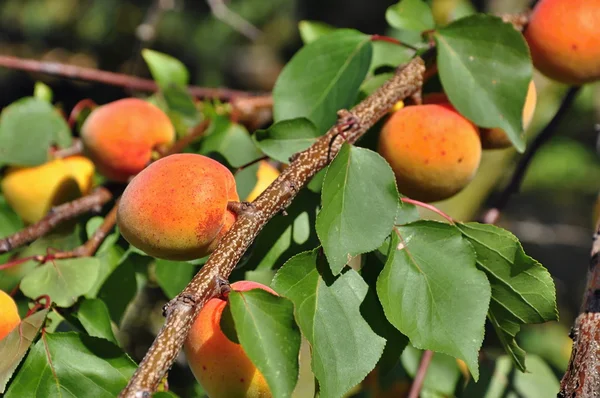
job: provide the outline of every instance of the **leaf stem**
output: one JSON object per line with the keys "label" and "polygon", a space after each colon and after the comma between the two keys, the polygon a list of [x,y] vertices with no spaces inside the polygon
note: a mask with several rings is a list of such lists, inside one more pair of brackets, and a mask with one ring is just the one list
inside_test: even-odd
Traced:
{"label": "leaf stem", "polygon": [[451,224],[455,225],[455,221],[447,214],[433,205],[412,199],[405,197],[401,197],[401,202],[411,204],[431,211],[439,215],[445,219]]}
{"label": "leaf stem", "polygon": [[422,355],[418,370],[414,379],[409,393],[408,398],[418,398],[423,386],[424,381],[429,367],[434,354],[432,350],[425,350]]}
{"label": "leaf stem", "polygon": [[379,41],[386,42],[402,46],[410,49],[416,51],[420,50],[419,49],[409,44],[392,37],[382,35],[374,34],[375,35],[371,35],[371,41]]}

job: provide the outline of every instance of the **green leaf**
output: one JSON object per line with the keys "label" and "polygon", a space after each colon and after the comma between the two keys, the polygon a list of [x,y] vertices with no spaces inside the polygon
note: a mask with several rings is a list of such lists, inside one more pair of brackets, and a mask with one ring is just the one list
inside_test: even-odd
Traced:
{"label": "green leaf", "polygon": [[135,276],[135,272],[134,263],[136,256],[141,257],[135,254],[128,254],[109,275],[104,282],[98,292],[97,297],[103,301],[107,306],[112,320],[119,326],[122,317],[130,301],[134,298],[137,291],[137,282]]}
{"label": "green leaf", "polygon": [[302,40],[305,45],[310,43],[326,35],[335,32],[336,28],[328,24],[317,21],[313,21],[303,20],[298,23],[299,32]]}
{"label": "green leaf", "polygon": [[392,240],[386,265],[377,282],[377,292],[389,321],[408,337],[414,347],[444,353],[464,360],[477,381],[478,375],[478,353],[483,341],[485,320],[491,293],[489,283],[484,273],[476,268],[474,250],[455,227],[449,225],[431,221],[420,221],[397,228],[397,234],[392,234]]}
{"label": "green leaf", "polygon": [[42,164],[48,161],[49,148],[53,145],[63,148],[71,145],[71,132],[66,122],[52,106],[52,105],[44,100],[32,97],[25,97],[5,107],[0,115],[0,164],[7,164],[25,166],[33,166]]}
{"label": "green leaf", "polygon": [[457,225],[464,236],[469,240],[476,252],[478,267],[486,273],[492,288],[492,296],[489,311],[489,318],[506,350],[511,356],[519,368],[524,371],[524,352],[518,346],[514,339],[522,324],[541,323],[558,319],[554,282],[548,271],[537,261],[526,255],[519,241],[514,235],[507,231],[492,225],[473,223],[466,223]]}
{"label": "green leaf", "polygon": [[[23,228],[23,223],[19,216],[14,212],[6,202],[5,198],[0,193],[0,238],[6,237],[18,231]],[[0,256],[0,264],[4,264],[11,257],[12,253],[7,253]],[[2,278],[0,275],[0,281]],[[1,276],[1,270],[0,273]],[[1,288],[1,282],[0,285]]]}
{"label": "green leaf", "polygon": [[369,70],[370,74],[374,73],[376,69],[384,66],[393,67],[397,67],[405,63],[409,62],[414,55],[415,51],[405,46],[402,46],[397,44],[384,41],[376,41],[372,43],[373,49],[373,54]]}
{"label": "green leaf", "polygon": [[40,397],[50,398],[70,396],[75,397],[84,397],[113,398],[119,395],[136,369],[135,363],[115,345],[103,339],[80,335],[73,333],[54,333],[47,334],[35,344],[22,367],[11,384],[6,394],[5,398]]}
{"label": "green leaf", "polygon": [[303,47],[284,68],[278,78],[273,91],[274,103],[274,122],[301,117],[305,117],[314,123],[319,133],[323,133],[333,126],[337,119],[337,111],[351,106],[355,100],[360,86],[368,71],[371,59],[372,48],[369,36],[354,30],[342,29],[321,38]]}
{"label": "green leaf", "polygon": [[[356,271],[349,268],[335,279],[330,273],[328,265],[322,263],[325,259],[318,249],[302,253],[290,259],[279,271],[273,281],[273,289],[294,302],[296,319],[303,334],[312,346],[312,368],[320,386],[320,395],[324,397],[340,397],[363,379],[374,368],[384,349],[385,339],[375,334],[361,314],[362,303],[368,291],[368,286]],[[323,278],[320,273],[326,273],[327,283]]]}
{"label": "green leaf", "polygon": [[201,119],[201,115],[194,102],[194,99],[185,87],[171,84],[162,88],[162,95],[168,110],[168,114],[172,121],[175,119],[182,121],[185,127],[185,133],[187,133],[189,129],[199,123]]}
{"label": "green leaf", "polygon": [[51,261],[35,269],[26,275],[21,282],[20,289],[27,297],[34,299],[41,295],[47,295],[60,307],[69,307],[77,301],[78,297],[83,295],[89,291],[93,286],[98,274],[99,260],[95,258],[84,257],[82,258],[77,258],[57,260]]}
{"label": "green leaf", "polygon": [[49,103],[52,103],[53,95],[52,89],[47,85],[42,82],[38,81],[36,81],[34,87],[34,92],[33,96],[38,99],[43,100]]}
{"label": "green leaf", "polygon": [[10,333],[0,340],[0,358],[3,358],[0,362],[0,394],[5,392],[6,386],[12,375],[22,360],[45,321],[49,310],[43,309],[22,320],[19,326],[14,328]]}
{"label": "green leaf", "polygon": [[197,267],[187,262],[172,261],[160,259],[156,260],[155,274],[157,282],[165,294],[170,299],[176,297],[191,280],[197,271]]}
{"label": "green leaf", "polygon": [[182,86],[186,86],[189,82],[189,73],[183,63],[172,56],[149,49],[143,49],[141,53],[151,73],[153,78],[162,88],[172,84]]}
{"label": "green leaf", "polygon": [[258,180],[257,174],[259,166],[259,161],[249,166],[237,171],[234,175],[236,183],[236,187],[238,194],[240,198],[247,198],[252,191]]}
{"label": "green leaf", "polygon": [[99,299],[86,299],[81,304],[77,312],[76,316],[90,336],[103,338],[117,345],[119,345],[112,331],[111,321],[108,309],[105,303]]}
{"label": "green leaf", "polygon": [[300,345],[300,333],[294,319],[294,308],[292,303],[288,300],[260,289],[244,292],[230,291],[229,300],[237,334],[242,346],[250,359],[265,377],[273,396],[280,397],[290,397],[298,380],[299,365],[298,360]]}
{"label": "green leaf", "polygon": [[[460,370],[455,358],[441,353],[435,353],[433,356],[427,371],[423,385],[423,390],[431,390],[444,396],[453,396],[458,382],[461,376]],[[409,345],[407,346],[402,355],[402,364],[407,373],[413,378],[416,376],[423,352]]]}
{"label": "green leaf", "polygon": [[294,154],[302,151],[306,149],[316,142],[320,134],[313,123],[304,117],[281,121],[272,125],[267,130],[257,130],[253,136],[253,139],[257,147],[269,157],[284,163],[290,163],[290,157]]}
{"label": "green leaf", "polygon": [[394,174],[387,162],[378,154],[370,150],[345,144],[327,170],[322,193],[322,209],[317,217],[316,230],[334,275],[339,273],[352,257],[378,248],[393,228],[399,201]]}
{"label": "green leaf", "polygon": [[220,128],[221,125],[211,125],[206,137],[202,141],[200,153],[204,155],[208,155],[212,153],[217,153],[225,158],[226,161],[233,167],[240,167],[260,158],[262,155],[255,145],[247,130],[243,126],[233,123],[227,123]]}
{"label": "green leaf", "polygon": [[519,152],[522,152],[526,146],[522,127],[522,112],[532,74],[532,66],[528,48],[521,34],[510,24],[502,22],[500,18],[487,15],[473,15],[459,20],[437,31],[434,36],[437,44],[439,74],[444,90],[451,102],[459,112],[479,126],[492,128],[499,127],[505,131]]}
{"label": "green leaf", "polygon": [[386,19],[389,25],[397,29],[421,32],[433,29],[435,24],[431,10],[428,4],[421,0],[401,0],[396,4],[389,7],[386,11]]}

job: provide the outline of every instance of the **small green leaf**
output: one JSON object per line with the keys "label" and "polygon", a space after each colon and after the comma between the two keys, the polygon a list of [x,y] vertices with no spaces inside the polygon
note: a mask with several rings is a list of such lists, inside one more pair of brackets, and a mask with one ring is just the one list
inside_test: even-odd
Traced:
{"label": "small green leaf", "polygon": [[112,320],[119,326],[122,317],[130,301],[134,298],[137,291],[137,282],[135,276],[135,271],[134,264],[136,256],[142,257],[131,253],[124,258],[105,280],[98,292],[97,297],[103,301],[107,306]]}
{"label": "small green leaf", "polygon": [[264,376],[274,397],[290,397],[297,382],[299,369],[298,358],[300,346],[300,333],[294,319],[294,306],[289,300],[259,289],[244,292],[230,291],[229,300],[237,334],[242,346],[250,359],[254,363]]}
{"label": "small green leaf", "polygon": [[14,328],[7,336],[0,340],[0,358],[3,358],[0,362],[0,394],[5,392],[6,386],[12,375],[22,360],[45,321],[48,314],[49,309],[43,309],[22,320],[19,326]]}
{"label": "small green leaf", "polygon": [[119,345],[112,331],[111,321],[108,309],[105,303],[99,299],[86,299],[81,304],[77,312],[76,316],[90,336],[103,338],[117,345]]}
{"label": "small green leaf", "polygon": [[302,40],[305,45],[310,43],[326,35],[336,31],[336,28],[323,22],[303,20],[298,23],[299,32]]}
{"label": "small green leaf", "polygon": [[297,119],[284,120],[274,124],[265,130],[257,130],[253,136],[253,140],[261,151],[271,158],[284,163],[290,163],[289,158],[294,154],[302,151],[308,148],[317,140],[320,135],[315,126],[311,121],[305,118],[295,118]]}
{"label": "small green leaf", "polygon": [[93,286],[98,274],[99,260],[95,258],[84,257],[82,258],[77,258],[57,260],[51,261],[35,269],[26,275],[21,282],[20,289],[27,297],[34,299],[41,295],[47,295],[60,307],[69,307],[75,303],[79,297],[88,292]]}
{"label": "small green leaf", "polygon": [[273,90],[274,104],[274,122],[306,116],[315,125],[318,132],[322,134],[334,125],[337,119],[337,111],[351,106],[355,100],[360,86],[368,71],[371,59],[372,49],[370,36],[354,30],[342,29],[321,38],[303,47],[284,68],[278,78]]}
{"label": "small green leaf", "polygon": [[171,119],[172,120],[176,119],[181,121],[186,129],[185,134],[191,128],[199,123],[201,119],[201,115],[194,102],[194,99],[185,87],[177,85],[171,84],[170,85],[163,87],[161,92],[168,110],[168,114]]}
{"label": "small green leaf", "polygon": [[392,240],[388,257],[385,267],[378,279],[377,290],[388,320],[404,334],[408,336],[413,346],[447,354],[464,360],[477,381],[478,375],[478,353],[483,341],[485,320],[489,305],[491,292],[490,285],[484,273],[476,268],[474,250],[455,227],[449,225],[431,221],[418,221],[411,224],[397,227],[397,233],[392,234]]}
{"label": "small green leaf", "polygon": [[[325,397],[340,397],[363,379],[376,365],[384,350],[385,339],[375,334],[361,313],[363,300],[367,294],[368,286],[356,271],[349,268],[335,279],[330,273],[328,265],[320,262],[325,260],[319,249],[302,253],[290,259],[278,272],[273,281],[273,289],[294,302],[296,319],[303,334],[312,346],[312,368],[320,386],[320,396]],[[319,272],[326,273],[327,283]]]}
{"label": "small green leaf", "polygon": [[240,198],[247,198],[252,191],[258,181],[257,174],[259,166],[259,162],[257,162],[236,172],[234,175],[236,183],[236,187],[238,194]]}
{"label": "small green leaf", "polygon": [[113,398],[119,395],[136,369],[135,363],[115,345],[103,339],[80,335],[72,333],[48,333],[34,345],[22,367],[11,384],[5,396],[7,398],[38,397],[82,397]]}
{"label": "small green leaf", "polygon": [[473,15],[459,20],[437,31],[434,36],[437,44],[439,74],[444,90],[451,102],[459,112],[479,126],[492,128],[499,127],[505,131],[517,149],[522,152],[525,146],[522,124],[522,113],[529,84],[532,77],[532,66],[528,48],[522,35],[509,24],[497,17],[486,15]]}
{"label": "small green leaf", "polygon": [[[23,223],[19,216],[14,212],[6,202],[5,198],[0,193],[0,238],[6,237],[18,231],[23,228]],[[12,254],[11,253],[7,253],[0,256],[0,264],[4,264],[9,259]],[[0,282],[0,288],[2,285]],[[2,279],[0,275],[0,280]],[[1,276],[1,270],[0,273]]]}
{"label": "small green leaf", "polygon": [[233,123],[228,123],[224,125],[212,125],[203,141],[199,152],[204,155],[208,155],[212,153],[216,153],[224,157],[227,162],[233,167],[240,167],[260,158],[262,155],[254,143],[247,130],[243,126]]}
{"label": "small green leaf", "polygon": [[389,7],[386,12],[386,19],[389,25],[397,29],[421,32],[433,29],[435,24],[431,10],[428,4],[421,0],[401,0],[396,4]]}
{"label": "small green leaf", "polygon": [[5,107],[0,115],[0,165],[7,164],[25,166],[35,166],[45,163],[48,159],[49,149],[53,145],[63,148],[71,145],[71,132],[66,122],[52,106],[52,105],[44,100],[32,97],[25,97]]}
{"label": "small green leaf", "polygon": [[[437,393],[441,393],[444,397],[453,396],[458,382],[461,376],[460,370],[455,358],[441,353],[436,353],[433,356],[427,371],[423,385],[423,390],[431,390]],[[416,376],[423,352],[409,345],[407,346],[402,355],[402,364],[407,373],[413,378]]]}
{"label": "small green leaf", "polygon": [[187,262],[173,261],[158,259],[156,261],[155,275],[158,284],[169,299],[175,298],[191,280],[197,271],[197,267]]}
{"label": "small green leaf", "polygon": [[322,193],[322,208],[317,217],[316,230],[334,274],[338,274],[352,257],[378,248],[393,228],[398,207],[399,200],[393,172],[385,160],[374,151],[345,144],[327,170]]}
{"label": "small green leaf", "polygon": [[53,95],[52,89],[47,85],[42,82],[38,81],[36,81],[34,87],[34,92],[33,96],[38,99],[43,100],[49,103],[52,103]]}
{"label": "small green leaf", "polygon": [[415,51],[405,46],[402,46],[397,44],[384,41],[376,41],[372,43],[373,49],[373,54],[369,70],[371,75],[379,68],[384,66],[393,67],[397,67],[405,63],[409,62],[414,55]]}
{"label": "small green leaf", "polygon": [[457,225],[464,236],[470,241],[476,252],[478,267],[486,273],[492,288],[492,298],[489,311],[489,318],[506,350],[521,370],[525,371],[524,352],[517,345],[515,338],[522,324],[541,323],[558,319],[554,282],[548,271],[537,261],[526,255],[518,239],[510,232],[492,225],[473,223],[466,223]]}
{"label": "small green leaf", "polygon": [[186,86],[189,82],[189,73],[183,63],[172,56],[148,49],[142,49],[142,55],[151,73],[153,78],[161,87],[165,87],[171,84],[182,86]]}

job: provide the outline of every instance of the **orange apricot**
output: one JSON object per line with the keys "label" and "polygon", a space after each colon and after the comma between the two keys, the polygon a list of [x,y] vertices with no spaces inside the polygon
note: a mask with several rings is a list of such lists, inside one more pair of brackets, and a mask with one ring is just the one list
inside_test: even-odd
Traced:
{"label": "orange apricot", "polygon": [[594,81],[600,79],[600,12],[600,0],[541,0],[536,4],[530,17],[528,25],[524,34],[529,46],[534,66],[545,75],[562,83],[578,85]]}
{"label": "orange apricot", "polygon": [[15,327],[19,325],[21,321],[16,304],[12,297],[5,292],[0,289],[0,340],[10,333]]}
{"label": "orange apricot", "polygon": [[126,98],[101,106],[93,111],[84,122],[81,131],[81,137],[86,152],[94,162],[100,173],[112,181],[125,182],[145,168],[151,160],[152,150],[156,148],[169,146],[175,140],[175,130],[170,120],[165,113],[156,106],[146,101],[135,98]]}
{"label": "orange apricot", "polygon": [[[184,344],[184,350],[191,369],[194,375],[210,397],[253,398],[266,398],[272,396],[267,383],[262,374],[250,360],[240,344],[232,342],[223,332],[220,327],[222,313],[228,302],[221,298],[213,298],[206,303],[195,320]],[[248,281],[240,281],[231,284],[232,290],[243,292],[255,289],[262,289],[276,295],[272,289],[259,283]]]}
{"label": "orange apricot", "polygon": [[206,256],[214,250],[220,239],[230,228],[235,221],[236,215],[228,209],[228,202],[232,201],[239,202],[235,180],[231,172],[216,160],[198,154],[175,154],[156,161],[139,173],[127,186],[121,198],[117,213],[117,219],[121,234],[131,244],[152,256],[172,260],[189,260]]}
{"label": "orange apricot", "polygon": [[378,152],[387,160],[395,174],[399,191],[403,194],[420,201],[439,201],[450,197],[462,190],[473,178],[478,168],[481,157],[481,146],[478,128],[460,114],[448,103],[409,106],[401,109],[393,114],[385,123],[379,139]]}
{"label": "orange apricot", "polygon": [[55,206],[75,199],[88,193],[93,186],[94,165],[90,160],[82,156],[73,156],[67,158],[54,160],[39,166],[31,167],[12,167],[8,169],[1,183],[3,193],[8,203],[25,223],[34,223],[40,220]]}

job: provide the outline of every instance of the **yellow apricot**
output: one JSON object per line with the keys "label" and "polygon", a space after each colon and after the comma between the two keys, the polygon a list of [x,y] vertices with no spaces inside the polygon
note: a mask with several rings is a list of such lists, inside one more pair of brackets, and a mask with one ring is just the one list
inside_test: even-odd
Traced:
{"label": "yellow apricot", "polygon": [[394,113],[385,123],[379,139],[378,152],[387,160],[395,174],[399,191],[410,198],[422,201],[439,201],[450,197],[462,190],[473,178],[478,168],[481,157],[481,145],[477,127],[458,113],[450,104],[427,104],[406,107]]}
{"label": "yellow apricot", "polygon": [[19,325],[21,321],[16,304],[12,297],[5,292],[0,289],[0,340],[1,340],[12,331],[15,327]]}
{"label": "yellow apricot", "polygon": [[266,161],[260,161],[257,173],[257,182],[253,189],[247,197],[246,201],[250,202],[255,200],[272,182],[276,180],[280,173],[276,168]]}
{"label": "yellow apricot", "polygon": [[84,122],[81,131],[81,136],[86,152],[94,162],[99,172],[111,180],[119,182],[125,182],[145,168],[151,160],[152,152],[154,148],[171,145],[175,138],[175,130],[170,120],[164,112],[156,106],[146,101],[135,98],[126,98],[101,106],[93,111]]}
{"label": "yellow apricot", "polygon": [[154,162],[137,175],[127,186],[120,200],[117,215],[118,226],[123,237],[131,244],[152,256],[172,260],[189,260],[206,256],[213,251],[221,238],[230,229],[237,216],[228,209],[228,202],[239,202],[235,180],[231,172],[219,162],[205,156],[194,154],[175,154]]}
{"label": "yellow apricot", "polygon": [[[484,149],[501,149],[511,147],[512,143],[506,134],[505,131],[500,128],[495,128],[489,129],[481,127],[480,132],[482,147]],[[522,120],[523,130],[527,129],[533,117],[536,108],[537,96],[535,85],[531,80],[528,90],[522,114]]]}
{"label": "yellow apricot", "polygon": [[[194,375],[210,397],[215,398],[223,397],[232,398],[268,398],[272,396],[267,383],[262,374],[250,360],[240,344],[235,343],[228,339],[221,329],[220,324],[222,313],[228,302],[221,298],[213,298],[206,303],[195,320],[187,337],[184,347],[187,360]],[[240,281],[231,284],[232,291],[246,291],[259,288],[276,295],[272,289],[259,283],[248,281]]]}
{"label": "yellow apricot", "polygon": [[600,0],[541,0],[536,4],[530,17],[528,25],[524,34],[529,46],[534,66],[545,75],[562,83],[577,85],[595,81],[600,78]]}
{"label": "yellow apricot", "polygon": [[12,167],[8,169],[1,183],[2,191],[8,203],[22,219],[26,223],[34,223],[42,219],[52,207],[75,199],[89,192],[93,184],[94,164],[88,159],[82,156],[74,156],[66,158],[54,160],[39,166],[31,167]]}

